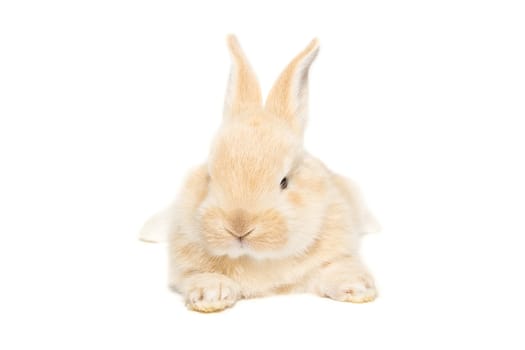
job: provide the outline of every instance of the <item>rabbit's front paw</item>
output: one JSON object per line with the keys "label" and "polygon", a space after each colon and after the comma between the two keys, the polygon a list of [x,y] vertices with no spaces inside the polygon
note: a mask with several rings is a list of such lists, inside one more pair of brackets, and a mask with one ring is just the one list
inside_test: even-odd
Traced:
{"label": "rabbit's front paw", "polygon": [[373,301],[377,296],[377,291],[374,285],[373,278],[367,274],[360,274],[349,277],[340,279],[332,285],[326,289],[325,294],[329,298],[340,301],[356,303],[363,303]]}
{"label": "rabbit's front paw", "polygon": [[200,274],[193,277],[187,287],[186,300],[186,304],[190,309],[201,312],[215,312],[223,310],[233,305],[238,300],[240,293],[239,286],[236,282],[225,276],[219,274],[209,273],[204,274]]}

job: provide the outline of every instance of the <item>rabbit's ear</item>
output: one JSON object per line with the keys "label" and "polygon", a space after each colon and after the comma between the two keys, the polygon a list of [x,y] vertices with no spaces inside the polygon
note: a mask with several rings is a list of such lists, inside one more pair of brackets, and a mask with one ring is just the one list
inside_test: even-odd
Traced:
{"label": "rabbit's ear", "polygon": [[302,132],[306,123],[308,111],[308,75],[309,69],[319,50],[319,42],[315,38],[304,50],[293,59],[281,74],[271,90],[266,102],[266,110],[280,117],[287,119],[295,130]]}
{"label": "rabbit's ear", "polygon": [[262,101],[260,88],[256,77],[248,61],[241,48],[237,39],[234,35],[227,36],[227,42],[232,59],[232,66],[225,101],[224,114],[225,118],[234,117],[240,115],[254,107],[261,107]]}

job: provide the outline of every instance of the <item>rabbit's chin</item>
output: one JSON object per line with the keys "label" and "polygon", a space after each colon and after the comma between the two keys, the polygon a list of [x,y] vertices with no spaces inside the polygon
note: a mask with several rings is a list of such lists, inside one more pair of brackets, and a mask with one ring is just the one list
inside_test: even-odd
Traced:
{"label": "rabbit's chin", "polygon": [[255,260],[274,260],[286,258],[291,256],[282,252],[257,252],[248,250],[238,249],[229,251],[225,254],[228,258],[233,259],[240,259],[247,258]]}
{"label": "rabbit's chin", "polygon": [[225,256],[231,259],[241,259],[268,260],[273,260],[286,258],[294,255],[294,252],[287,249],[264,250],[264,251],[252,249],[247,245],[242,244],[238,244],[227,249],[219,249],[221,250],[213,249],[209,249],[211,254],[217,256]]}

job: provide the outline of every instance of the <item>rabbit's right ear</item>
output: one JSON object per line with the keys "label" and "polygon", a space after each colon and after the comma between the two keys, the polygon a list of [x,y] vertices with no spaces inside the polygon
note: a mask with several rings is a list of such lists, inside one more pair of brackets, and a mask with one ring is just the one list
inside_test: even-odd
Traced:
{"label": "rabbit's right ear", "polygon": [[226,96],[224,110],[224,117],[229,118],[238,116],[255,107],[260,107],[262,103],[261,91],[256,77],[247,59],[240,46],[238,41],[234,35],[227,36],[227,43],[232,59],[232,66]]}
{"label": "rabbit's right ear", "polygon": [[302,133],[306,124],[308,107],[308,75],[311,64],[315,59],[319,50],[319,41],[315,38],[306,48],[293,59],[281,74],[271,90],[266,101],[266,110],[284,119],[296,130]]}

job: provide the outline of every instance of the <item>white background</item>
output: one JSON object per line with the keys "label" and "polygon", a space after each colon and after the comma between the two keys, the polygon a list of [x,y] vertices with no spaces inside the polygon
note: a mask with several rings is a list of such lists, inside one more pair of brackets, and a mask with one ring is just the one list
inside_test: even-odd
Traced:
{"label": "white background", "polygon": [[[494,349],[524,349],[524,301],[525,171],[524,167],[525,13],[519,1],[435,1],[291,2],[107,1],[1,1],[0,11],[0,348],[5,349],[240,349],[303,348],[336,349],[463,349],[483,346]],[[145,218],[172,200],[186,171],[206,158],[209,142],[219,122],[230,61],[223,39],[230,31],[237,34],[267,92],[280,71],[315,35],[321,39],[321,52],[311,71],[311,119],[306,139],[307,148],[333,169],[357,180],[385,230],[364,238],[363,255],[376,277],[381,293],[377,302],[363,305],[345,304],[306,295],[275,297],[241,302],[224,313],[205,315],[187,311],[180,297],[166,288],[166,259],[164,246],[139,242],[136,236]]]}

